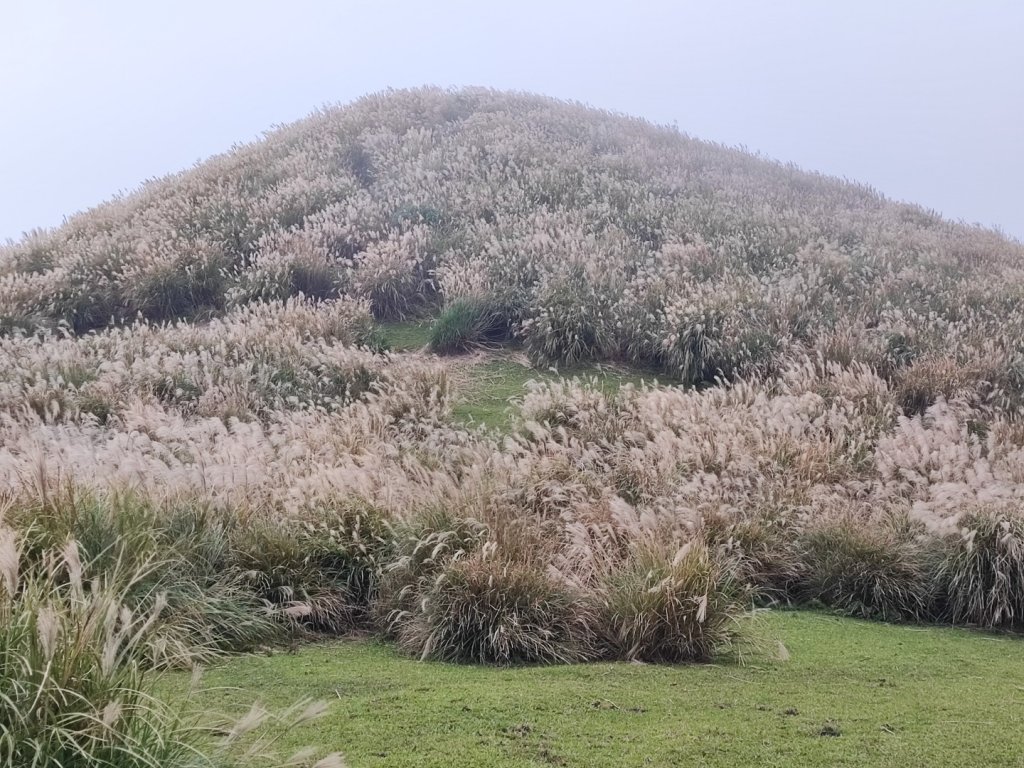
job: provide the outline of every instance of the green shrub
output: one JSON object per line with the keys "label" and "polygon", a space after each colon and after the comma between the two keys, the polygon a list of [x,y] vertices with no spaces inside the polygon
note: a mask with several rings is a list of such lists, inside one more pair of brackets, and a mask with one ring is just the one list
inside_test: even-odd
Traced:
{"label": "green shrub", "polygon": [[430,349],[439,354],[452,354],[467,351],[475,346],[489,342],[496,342],[508,338],[510,329],[507,321],[491,301],[483,298],[462,297],[455,300],[446,307],[430,329]]}
{"label": "green shrub", "polygon": [[596,590],[592,621],[606,655],[622,659],[661,663],[711,660],[732,647],[739,634],[738,618],[746,608],[749,594],[733,561],[718,554],[702,540],[696,538],[676,552],[649,546],[637,547],[626,560],[604,575]]}
{"label": "green shrub", "polygon": [[449,564],[433,582],[423,597],[416,615],[401,628],[399,639],[400,647],[424,659],[503,665],[526,663],[567,663],[584,660],[590,656],[590,649],[574,616],[575,601],[572,595],[536,567],[505,561],[482,553]]}
{"label": "green shrub", "polygon": [[942,592],[944,617],[954,623],[966,623],[987,627],[1024,625],[1024,514],[1018,509],[1003,509],[992,507],[978,507],[967,512],[959,519],[960,533],[947,539],[943,558],[938,569],[938,579]]}
{"label": "green shrub", "polygon": [[377,324],[357,330],[355,341],[356,346],[364,348],[376,354],[382,354],[391,351],[391,345],[386,330]]}
{"label": "green shrub", "polygon": [[883,524],[842,519],[816,524],[805,533],[799,545],[805,572],[800,591],[804,599],[818,601],[831,608],[847,615],[891,621],[924,619],[933,606],[933,582],[929,566],[929,552],[922,544],[905,534],[893,531]]}

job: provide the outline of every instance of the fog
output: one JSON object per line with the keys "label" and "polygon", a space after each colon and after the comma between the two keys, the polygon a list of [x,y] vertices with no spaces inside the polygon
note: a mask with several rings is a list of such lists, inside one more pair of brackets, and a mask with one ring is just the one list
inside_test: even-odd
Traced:
{"label": "fog", "polygon": [[3,0],[0,21],[0,240],[48,225],[149,178],[173,172],[325,104],[346,102],[385,87],[478,85],[538,92],[677,125],[684,132],[868,184],[887,195],[1024,237],[1024,5],[1016,2],[720,2],[353,2],[190,0],[167,3]]}

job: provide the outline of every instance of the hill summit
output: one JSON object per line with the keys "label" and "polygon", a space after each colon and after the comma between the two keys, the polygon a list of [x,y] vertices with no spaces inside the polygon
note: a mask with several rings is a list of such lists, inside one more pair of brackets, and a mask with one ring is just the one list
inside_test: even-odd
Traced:
{"label": "hill summit", "polygon": [[1021,245],[988,230],[955,224],[916,206],[891,202],[869,188],[787,166],[629,117],[529,94],[425,88],[379,93],[271,131],[265,137],[73,217],[56,231],[35,232],[0,251],[0,328],[12,333],[62,325],[75,334],[129,322],[208,319],[255,301],[348,297],[365,302],[377,320],[434,315],[449,307],[469,321],[471,337],[520,339],[534,362],[564,364],[606,359],[632,363],[690,383],[774,374],[785,359],[810,355],[845,364],[861,362],[889,377],[911,369],[947,397],[959,388],[1013,391],[1020,387],[1024,284]]}

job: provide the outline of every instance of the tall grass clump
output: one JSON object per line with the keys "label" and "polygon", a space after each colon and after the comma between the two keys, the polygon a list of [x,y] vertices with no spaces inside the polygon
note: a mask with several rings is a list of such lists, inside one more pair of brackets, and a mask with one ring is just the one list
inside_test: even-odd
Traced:
{"label": "tall grass clump", "polygon": [[958,521],[958,531],[947,537],[945,555],[938,569],[938,581],[942,590],[945,618],[957,624],[965,623],[989,628],[1024,625],[1024,516],[1019,509],[994,506],[979,506],[967,511]]}
{"label": "tall grass clump", "polygon": [[760,603],[788,602],[793,599],[795,590],[805,572],[806,566],[798,545],[799,529],[793,515],[775,510],[758,509],[750,514],[704,514],[701,523],[703,536],[710,543],[733,557],[744,579],[752,587],[754,599]]}
{"label": "tall grass clump", "polygon": [[167,253],[143,252],[124,266],[116,281],[121,287],[122,299],[127,310],[127,317],[137,314],[154,321],[165,321],[193,317],[204,311],[215,312],[224,307],[224,294],[227,283],[223,271],[227,264],[226,257],[220,249],[205,243],[181,243],[169,248]]}
{"label": "tall grass clump", "polygon": [[614,351],[616,344],[611,304],[613,297],[607,286],[598,286],[582,265],[572,265],[549,276],[541,282],[532,315],[522,323],[522,333],[527,353],[535,362],[573,365],[608,358]]}
{"label": "tall grass clump", "polygon": [[431,508],[408,521],[396,523],[392,529],[392,543],[390,556],[381,568],[371,606],[372,614],[376,626],[386,636],[395,638],[403,626],[414,619],[423,596],[441,571],[452,562],[462,559],[478,550],[486,533],[486,528],[476,521],[457,518],[447,510]]}
{"label": "tall grass clump", "polygon": [[489,299],[476,297],[461,297],[452,301],[441,313],[430,329],[430,349],[439,354],[453,354],[467,351],[479,345],[503,340],[509,336],[508,323],[498,308]]}
{"label": "tall grass clump", "polygon": [[75,543],[71,542],[59,553],[50,553],[41,564],[22,571],[18,540],[11,528],[0,528],[0,749],[0,765],[31,767],[146,768],[202,765],[197,748],[201,732],[153,696],[153,676],[144,666],[154,628],[166,605],[159,599],[146,611],[133,611],[125,599],[125,588],[144,575],[130,572],[123,583],[105,577],[87,582]]}
{"label": "tall grass clump", "polygon": [[240,534],[226,516],[187,501],[157,505],[129,492],[102,497],[66,488],[53,490],[41,502],[21,505],[7,514],[23,528],[23,560],[36,566],[67,540],[74,540],[85,568],[94,576],[121,585],[123,603],[133,611],[147,610],[158,600],[164,605],[150,633],[150,664],[163,667],[181,667],[210,662],[229,653],[245,652],[282,642],[286,636],[284,616],[252,588],[249,580],[236,564],[232,540]]}
{"label": "tall grass clump", "polygon": [[574,597],[568,589],[556,583],[536,566],[503,559],[485,551],[466,559],[454,561],[445,568],[423,594],[417,613],[404,623],[399,636],[400,647],[424,659],[499,665],[576,662],[589,658],[591,651],[574,613]]}
{"label": "tall grass clump", "polygon": [[605,652],[615,658],[662,663],[706,661],[720,655],[733,647],[740,634],[739,616],[746,610],[749,596],[737,564],[714,550],[700,539],[693,539],[674,552],[663,546],[638,544],[624,562],[612,566],[602,577],[595,591],[592,621]]}
{"label": "tall grass clump", "polygon": [[283,612],[296,626],[322,632],[341,633],[362,626],[368,617],[369,605],[390,540],[386,522],[373,507],[355,502],[340,502],[299,521],[255,520],[235,537],[231,563],[241,579],[262,599]]}
{"label": "tall grass clump", "polygon": [[934,585],[929,548],[905,533],[893,530],[884,523],[839,519],[814,523],[799,542],[804,573],[800,589],[803,600],[816,601],[847,615],[891,621],[926,619],[933,606]]}
{"label": "tall grass clump", "polygon": [[[299,768],[340,768],[343,764],[337,753],[318,758],[315,749],[300,750],[289,758],[279,758],[272,747],[282,734],[327,712],[322,702],[303,701],[279,713],[255,705],[243,718],[228,721],[227,726],[200,719],[187,711],[188,702],[176,709],[154,695],[158,679],[154,670],[166,653],[166,617],[171,602],[162,592],[140,605],[138,590],[151,576],[149,569],[124,560],[102,572],[92,574],[74,540],[31,561],[21,552],[24,542],[14,530],[0,524],[0,765],[30,768],[231,768],[235,766],[295,766]],[[206,658],[205,648],[197,645],[194,657],[180,660],[195,663]],[[214,725],[227,734],[218,744],[209,737]],[[237,614],[225,613],[222,621],[246,620]]]}

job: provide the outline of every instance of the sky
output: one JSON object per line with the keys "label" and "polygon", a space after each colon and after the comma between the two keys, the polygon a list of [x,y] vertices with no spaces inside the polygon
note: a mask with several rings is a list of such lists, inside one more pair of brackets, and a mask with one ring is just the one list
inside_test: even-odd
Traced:
{"label": "sky", "polygon": [[149,179],[176,171],[322,106],[346,102],[387,87],[478,85],[543,93],[670,124],[693,136],[737,146],[810,169],[867,183],[887,195],[1024,239],[1024,8],[1020,0],[860,0],[853,2],[794,0],[576,2],[521,0],[511,2],[266,0],[0,0],[0,242],[38,226],[55,226],[67,216]]}

